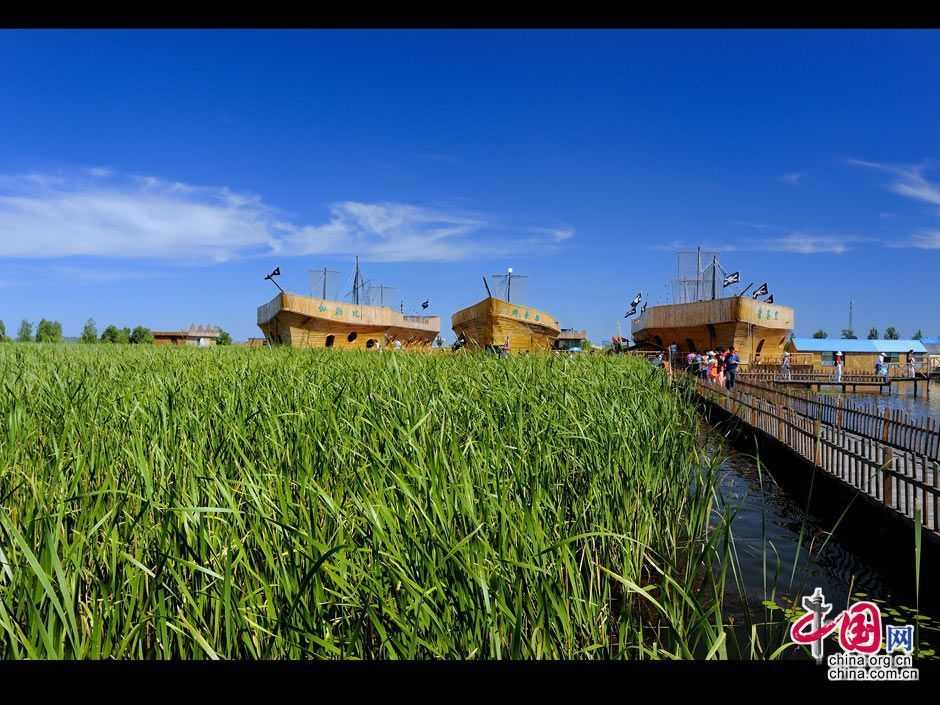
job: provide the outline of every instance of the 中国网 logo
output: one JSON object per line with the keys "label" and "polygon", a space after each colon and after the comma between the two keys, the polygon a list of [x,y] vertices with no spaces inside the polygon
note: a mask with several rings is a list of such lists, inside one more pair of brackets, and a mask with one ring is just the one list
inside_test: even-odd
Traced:
{"label": "\u4e2d\u56fd\u7f51 logo", "polygon": [[[838,642],[843,652],[828,656],[829,680],[900,681],[918,680],[919,672],[912,664],[914,645],[914,625],[887,625],[884,630],[880,608],[874,602],[862,601],[853,603],[830,620],[826,618],[832,610],[832,605],[827,603],[821,589],[817,586],[812,595],[803,597],[802,605],[806,613],[791,624],[790,635],[793,642],[800,645],[809,645],[817,663],[822,663],[824,655],[824,640],[838,629]],[[878,654],[884,644],[885,654]]]}

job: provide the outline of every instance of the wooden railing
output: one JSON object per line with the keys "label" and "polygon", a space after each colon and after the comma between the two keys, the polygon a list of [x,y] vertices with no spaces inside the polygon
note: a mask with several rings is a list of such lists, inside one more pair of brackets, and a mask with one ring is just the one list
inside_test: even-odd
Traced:
{"label": "wooden railing", "polygon": [[800,393],[793,390],[756,383],[749,379],[738,379],[736,384],[741,390],[769,400],[777,405],[791,408],[805,416],[864,437],[868,437],[900,450],[924,455],[934,460],[940,460],[940,423],[930,418],[917,418],[898,409],[878,409],[875,405],[848,400],[841,396],[830,398]]}
{"label": "wooden railing", "polygon": [[697,380],[697,391],[702,398],[779,441],[822,470],[889,508],[913,520],[918,508],[924,528],[940,534],[940,464],[926,455],[899,449],[872,436],[856,434],[846,429],[823,421],[822,417],[805,415],[792,406],[780,402],[790,395],[774,390],[777,398],[765,397],[737,387],[732,391]]}

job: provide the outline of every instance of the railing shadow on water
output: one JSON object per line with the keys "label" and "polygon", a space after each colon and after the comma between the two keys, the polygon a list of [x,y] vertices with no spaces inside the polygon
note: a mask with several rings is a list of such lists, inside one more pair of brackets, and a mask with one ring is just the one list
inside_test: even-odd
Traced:
{"label": "railing shadow on water", "polygon": [[[900,591],[914,608],[899,607],[912,613],[918,626],[918,645],[922,635],[939,631],[937,620],[922,614],[921,573],[923,540],[929,534],[936,538],[936,511],[929,517],[922,511],[924,499],[932,499],[935,508],[937,495],[936,484],[926,485],[921,493],[897,492],[897,488],[922,485],[913,478],[882,463],[882,467],[874,467],[872,462],[857,452],[855,456],[870,461],[852,466],[842,465],[842,475],[832,475],[834,452],[845,447],[832,442],[834,437],[821,433],[818,420],[802,419],[792,410],[781,412],[740,392],[733,392],[696,380],[694,384],[699,397],[723,410],[726,419],[717,426],[725,434],[736,435],[741,428],[761,430],[771,438],[779,437],[783,427],[782,442],[824,473],[820,478],[835,479],[845,485],[854,478],[853,492],[844,493],[834,510],[839,512],[828,531],[809,530],[810,507],[820,499],[815,481],[818,473],[811,473],[800,523],[796,552],[785,593],[776,593],[780,563],[777,548],[771,545],[773,556],[769,556],[765,514],[761,516],[760,548],[763,564],[763,598],[759,607],[754,604],[753,588],[749,597],[743,586],[741,563],[730,524],[727,532],[731,546],[729,566],[746,616],[745,625],[738,625],[732,630],[751,643],[776,644],[784,650],[789,638],[781,630],[803,612],[793,589],[801,557],[804,563],[822,554],[835,536],[847,525],[841,536],[854,532],[859,514],[846,525],[846,519],[861,497],[883,500],[880,491],[894,492],[893,510],[903,510],[913,531],[905,530],[899,535],[914,536],[903,555],[911,554],[905,574],[911,573],[914,589]],[[765,474],[757,434],[747,433],[754,446],[753,455],[745,453],[756,464],[758,481],[763,492],[765,478],[769,476],[774,483],[776,471]],[[934,650],[925,642],[919,650],[925,658],[933,656]],[[853,595],[854,574],[845,599]],[[777,567],[771,578],[768,572],[768,565]],[[823,461],[828,446],[830,462]],[[827,494],[826,500],[830,505],[833,495]],[[878,482],[883,477],[889,477],[888,483]],[[891,581],[897,586],[896,576],[891,574]],[[797,650],[788,652],[791,657],[799,654]],[[751,612],[764,615],[762,621]]]}

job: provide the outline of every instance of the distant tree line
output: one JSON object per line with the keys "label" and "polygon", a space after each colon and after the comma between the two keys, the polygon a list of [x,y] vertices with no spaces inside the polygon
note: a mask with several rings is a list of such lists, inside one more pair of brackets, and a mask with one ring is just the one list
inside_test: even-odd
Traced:
{"label": "distant tree line", "polygon": [[[885,329],[884,335],[884,339],[892,340],[896,340],[900,339],[900,332],[893,326]],[[852,329],[842,329],[841,334],[841,339],[857,339],[857,336]],[[819,329],[811,336],[815,339],[825,339],[829,337],[828,333],[824,329]],[[879,330],[873,327],[868,332],[867,339],[872,340],[879,339]],[[912,340],[921,340],[924,336],[922,330],[918,329],[912,336]]]}
{"label": "distant tree line", "polygon": [[[104,343],[123,344],[154,344],[154,337],[151,330],[143,326],[137,326],[132,330],[127,327],[119,328],[114,325],[108,325],[99,337],[94,319],[88,319],[83,328],[79,341],[84,344]],[[42,319],[37,326],[34,336],[32,323],[24,319],[21,323],[16,338],[16,342],[39,342],[54,343],[63,341],[61,322]],[[232,339],[226,331],[221,330],[217,340],[218,345],[232,345]],[[9,342],[13,339],[7,336],[4,322],[0,319],[0,342]]]}

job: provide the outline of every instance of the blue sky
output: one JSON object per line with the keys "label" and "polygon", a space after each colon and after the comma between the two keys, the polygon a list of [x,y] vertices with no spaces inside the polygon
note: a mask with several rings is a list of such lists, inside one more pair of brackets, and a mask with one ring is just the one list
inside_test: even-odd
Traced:
{"label": "blue sky", "polygon": [[768,282],[777,302],[796,307],[796,334],[808,335],[821,326],[835,337],[847,323],[849,298],[854,301],[856,333],[893,325],[906,337],[918,329],[940,336],[940,90],[940,35],[933,31],[189,31],[3,31],[0,38],[0,319],[13,334],[21,319],[58,318],[67,335],[78,335],[85,320],[171,330],[194,322],[221,324],[238,340],[257,335],[256,308],[277,291],[261,277],[278,264],[285,289],[309,292],[308,270],[327,266],[352,279],[353,254],[361,254],[366,277],[394,287],[410,311],[429,298],[448,341],[450,313],[483,298],[481,275],[513,269],[528,276],[524,301],[554,314],[565,327],[586,327],[595,343],[614,335],[632,296],[642,290],[651,304],[669,302],[677,247],[721,248],[722,263],[747,281]]}

